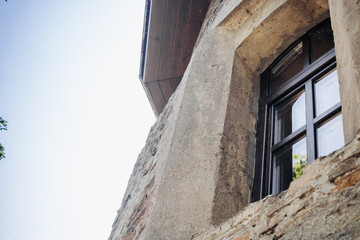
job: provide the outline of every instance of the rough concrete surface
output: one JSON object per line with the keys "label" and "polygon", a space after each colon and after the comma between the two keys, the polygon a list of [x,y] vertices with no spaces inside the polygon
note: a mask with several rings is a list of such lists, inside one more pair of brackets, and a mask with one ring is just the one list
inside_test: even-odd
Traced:
{"label": "rough concrete surface", "polygon": [[344,128],[345,142],[348,142],[353,139],[358,129],[360,129],[360,40],[360,0],[329,0],[330,10],[330,15],[332,22],[332,27],[334,34],[335,48],[338,68],[338,72],[340,87],[340,94],[342,105],[342,109]]}

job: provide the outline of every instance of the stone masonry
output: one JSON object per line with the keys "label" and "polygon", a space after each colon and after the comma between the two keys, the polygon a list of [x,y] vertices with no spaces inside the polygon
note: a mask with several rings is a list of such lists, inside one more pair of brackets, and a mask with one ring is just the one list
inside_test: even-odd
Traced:
{"label": "stone masonry", "polygon": [[237,215],[220,224],[201,231],[194,235],[192,240],[217,240],[284,239],[298,240],[299,239],[313,240],[324,239],[330,240],[351,239],[360,239],[360,131],[355,139],[344,147],[326,157],[319,158],[305,168],[302,176],[292,182],[288,190],[276,196],[271,195],[242,209]]}

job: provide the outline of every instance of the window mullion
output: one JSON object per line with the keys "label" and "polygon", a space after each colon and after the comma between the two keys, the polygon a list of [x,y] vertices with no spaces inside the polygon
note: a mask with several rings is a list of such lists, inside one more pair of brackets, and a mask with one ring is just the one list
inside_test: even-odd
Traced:
{"label": "window mullion", "polygon": [[[261,163],[260,177],[261,176],[259,183],[260,183],[259,195],[261,199],[267,195],[264,196],[264,191],[263,193],[264,185],[264,179],[266,179],[266,171],[265,166],[267,166],[266,161],[265,163],[266,157],[266,148],[267,150],[266,144],[268,136],[268,129],[267,131],[268,126],[266,123],[265,126],[263,124],[261,129],[260,127],[260,133],[264,132],[263,133],[262,138],[262,147],[260,151]],[[265,123],[268,121],[268,110],[269,106],[267,105],[265,105],[263,110],[262,111],[262,118]]]}
{"label": "window mullion", "polygon": [[306,131],[307,139],[306,137],[307,143],[307,160],[308,164],[315,160],[315,146],[316,145],[315,140],[315,132],[313,122],[314,114],[313,85],[311,80],[305,83],[305,93],[306,113]]}
{"label": "window mullion", "polygon": [[287,145],[293,143],[294,141],[295,140],[304,135],[306,130],[306,125],[298,129],[294,132],[288,136],[283,139],[282,140],[271,147],[271,151],[274,152],[275,152]]}
{"label": "window mullion", "polygon": [[341,112],[341,103],[337,103],[337,104],[333,106],[323,113],[318,116],[314,118],[313,123],[314,126],[318,126],[323,122],[329,118],[333,117],[335,115],[340,112]]}
{"label": "window mullion", "polygon": [[268,151],[268,156],[267,154],[268,159],[269,173],[268,190],[268,194],[274,194],[274,190],[273,177],[274,173],[276,172],[274,168],[273,159],[273,155],[271,149],[272,146],[274,141],[274,128],[275,114],[275,110],[273,105],[271,105],[268,110],[270,114],[269,120],[270,120],[269,124],[270,134],[270,141]]}

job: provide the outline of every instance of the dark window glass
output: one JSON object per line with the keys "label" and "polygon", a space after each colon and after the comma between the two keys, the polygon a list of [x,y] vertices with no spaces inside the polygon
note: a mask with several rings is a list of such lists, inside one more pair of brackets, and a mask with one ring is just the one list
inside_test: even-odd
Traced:
{"label": "dark window glass", "polygon": [[302,138],[302,139],[291,145],[283,148],[279,152],[274,154],[275,169],[273,176],[274,180],[273,181],[273,193],[278,193],[288,188],[291,182],[296,176],[294,176],[294,170],[299,163],[300,165],[300,161],[306,161],[306,138]]}
{"label": "dark window glass", "polygon": [[334,48],[334,42],[333,35],[330,23],[326,23],[324,24],[323,24],[317,28],[310,32],[310,36],[312,49],[312,61],[315,61],[330,50]]}
{"label": "dark window glass", "polygon": [[284,55],[271,69],[271,79],[272,77],[271,86],[271,91],[273,91],[277,90],[281,86],[289,79],[298,73],[303,69],[303,59],[302,55],[303,51],[303,44],[304,43],[300,42],[297,44]]}

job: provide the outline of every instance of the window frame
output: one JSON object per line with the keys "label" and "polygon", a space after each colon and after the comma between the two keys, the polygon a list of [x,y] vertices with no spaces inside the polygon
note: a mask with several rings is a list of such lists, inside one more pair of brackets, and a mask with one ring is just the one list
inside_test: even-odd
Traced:
{"label": "window frame", "polygon": [[[328,19],[308,32],[288,47],[269,67],[261,76],[261,84],[259,104],[259,120],[257,130],[257,141],[254,184],[252,195],[253,202],[260,199],[270,194],[275,194],[280,193],[273,188],[280,185],[276,181],[275,173],[276,169],[275,163],[273,155],[297,141],[306,136],[307,154],[307,162],[308,164],[315,160],[317,156],[316,147],[317,143],[316,134],[316,129],[327,121],[341,114],[341,101],[316,117],[315,115],[314,83],[319,79],[336,68],[335,50],[333,48],[314,61],[312,63],[311,40],[311,33],[326,24],[330,24]],[[273,144],[274,139],[275,109],[280,104],[288,99],[302,89],[305,89],[306,124],[275,144]],[[271,93],[271,69],[291,50],[302,41],[303,52],[301,56],[303,60],[303,69],[288,80],[278,89]]]}

